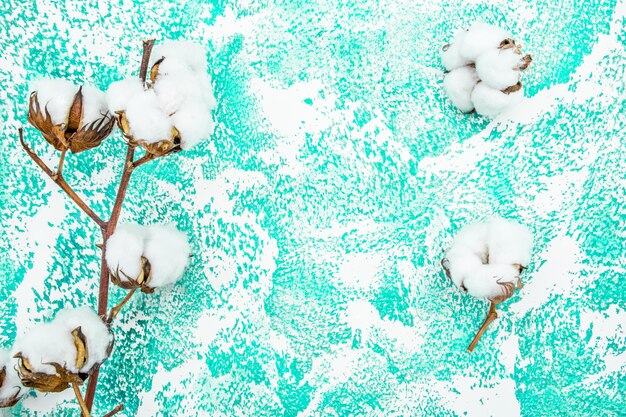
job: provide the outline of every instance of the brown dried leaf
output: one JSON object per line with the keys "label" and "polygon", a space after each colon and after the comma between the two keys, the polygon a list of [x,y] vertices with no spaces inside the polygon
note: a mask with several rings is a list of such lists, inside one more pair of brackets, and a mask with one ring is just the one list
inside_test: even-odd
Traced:
{"label": "brown dried leaf", "polygon": [[68,144],[64,136],[65,128],[63,124],[57,125],[53,125],[52,118],[47,109],[47,107],[44,108],[44,112],[42,114],[40,103],[38,102],[37,93],[33,92],[30,96],[29,105],[28,122],[40,131],[44,137],[44,139],[56,149],[60,151],[68,149]]}
{"label": "brown dried leaf", "polygon": [[67,124],[66,122],[65,138],[68,139],[76,132],[80,129],[82,122],[83,115],[84,111],[83,106],[84,108],[83,100],[82,87],[81,85],[75,95],[71,106],[68,115]]}
{"label": "brown dried leaf", "polygon": [[75,365],[77,369],[81,369],[88,360],[88,352],[87,341],[85,336],[82,332],[80,325],[71,332],[76,350],[76,354]]}
{"label": "brown dried leaf", "polygon": [[104,139],[111,133],[114,125],[114,119],[108,116],[104,116],[85,126],[80,130],[72,135],[69,140],[70,149],[74,154],[99,146]]}

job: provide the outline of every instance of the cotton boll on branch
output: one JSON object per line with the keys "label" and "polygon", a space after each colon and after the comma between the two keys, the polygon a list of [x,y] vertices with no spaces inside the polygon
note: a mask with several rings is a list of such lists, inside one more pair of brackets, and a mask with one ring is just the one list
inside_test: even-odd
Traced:
{"label": "cotton boll on branch", "polygon": [[505,92],[489,87],[485,82],[480,82],[474,89],[471,96],[474,107],[478,114],[489,117],[494,117],[501,113],[518,104],[523,100],[524,94],[523,86],[519,83],[514,87],[507,89],[510,92]]}
{"label": "cotton boll on branch", "polygon": [[490,263],[508,264],[510,265],[515,264],[523,266],[528,266],[531,257],[533,238],[531,233],[528,228],[516,222],[500,218],[496,218],[490,222],[487,242],[489,249],[489,253]]}
{"label": "cotton boll on branch", "polygon": [[57,370],[49,363],[56,363],[66,367],[65,368],[77,374],[78,370],[75,365],[76,357],[76,350],[71,332],[67,332],[65,328],[58,323],[53,322],[49,322],[38,325],[23,335],[17,338],[13,350],[14,355],[18,354],[27,359],[32,371],[55,375]]}
{"label": "cotton boll on branch", "polygon": [[463,112],[471,112],[474,108],[471,98],[472,91],[479,81],[479,79],[475,69],[469,66],[465,66],[453,70],[444,76],[444,89],[452,104]]}
{"label": "cotton boll on branch", "polygon": [[111,345],[113,341],[113,337],[107,326],[96,313],[90,307],[84,306],[82,307],[65,309],[58,313],[54,320],[56,324],[63,328],[65,332],[70,333],[75,329],[79,327],[86,340],[87,352],[87,360],[79,370],[80,372],[89,373],[95,365],[103,362],[108,358]]}
{"label": "cotton boll on branch", "polygon": [[149,144],[156,143],[165,140],[169,140],[172,134],[172,125],[168,117],[160,107],[154,91],[148,90],[138,94],[134,95],[128,103],[125,114],[129,124],[133,137],[138,141],[142,141]]}
{"label": "cotton boll on branch", "polygon": [[515,44],[510,41],[510,33],[507,31],[496,26],[487,24],[482,22],[476,22],[470,26],[466,33],[459,41],[460,54],[466,59],[474,63],[480,55],[489,50],[499,48],[504,41],[510,48]]}
{"label": "cotton boll on branch", "polygon": [[172,116],[172,120],[181,135],[181,147],[186,150],[191,148],[204,139],[209,137],[214,132],[215,124],[209,108],[206,102],[200,101],[188,102]]}
{"label": "cotton boll on branch", "polygon": [[126,110],[128,104],[134,95],[142,94],[144,90],[143,82],[137,78],[128,78],[123,80],[111,83],[106,93],[106,98],[109,109],[112,112],[122,111]]}
{"label": "cotton boll on branch", "polygon": [[442,63],[446,70],[448,71],[465,66],[471,63],[471,61],[464,57],[461,53],[460,48],[461,48],[460,43],[465,35],[466,31],[464,30],[460,30],[456,32],[456,33],[451,42],[443,47],[441,54]]}
{"label": "cotton boll on branch", "polygon": [[69,111],[77,91],[79,87],[68,81],[63,79],[43,78],[32,82],[30,86],[30,93],[37,93],[37,99],[42,112],[46,109],[49,113],[53,123],[55,125],[67,122]]}
{"label": "cotton boll on branch", "polygon": [[189,263],[190,251],[190,246],[186,235],[178,230],[174,225],[153,225],[149,227],[148,237],[144,252],[144,255],[150,263],[150,277],[148,285],[153,288],[162,287],[173,283],[181,278],[184,270]]}
{"label": "cotton boll on branch", "polygon": [[138,225],[127,224],[129,225],[119,225],[113,235],[107,240],[105,256],[109,270],[123,281],[128,277],[133,279],[139,276],[143,267],[141,259],[144,250],[146,234],[146,229]]}
{"label": "cotton boll on branch", "polygon": [[9,407],[15,404],[21,397],[27,393],[28,389],[22,385],[18,374],[15,369],[17,365],[17,360],[13,358],[9,350],[0,350],[0,408],[5,407]]}
{"label": "cotton boll on branch", "polygon": [[522,58],[521,54],[515,49],[492,49],[479,56],[476,61],[476,71],[480,80],[496,90],[502,90],[508,87],[515,85],[520,79],[521,74],[519,68],[520,61]]}
{"label": "cotton boll on branch", "polygon": [[[507,291],[512,291],[518,280],[520,273],[519,269],[512,265],[500,264],[485,264],[476,268],[465,276],[464,285],[470,295],[477,298],[486,299],[491,299],[507,295]],[[504,286],[501,284],[508,284],[509,290]]]}

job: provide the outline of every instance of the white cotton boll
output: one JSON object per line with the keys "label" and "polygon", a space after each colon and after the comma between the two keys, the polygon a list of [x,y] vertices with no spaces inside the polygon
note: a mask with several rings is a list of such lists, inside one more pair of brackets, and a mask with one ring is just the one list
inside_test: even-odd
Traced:
{"label": "white cotton boll", "polygon": [[156,143],[170,139],[172,132],[172,125],[168,117],[161,109],[154,91],[147,90],[143,92],[135,95],[129,100],[125,114],[130,127],[132,136],[139,141],[143,141],[149,144]]}
{"label": "white cotton boll", "polygon": [[192,42],[184,40],[175,41],[171,40],[166,40],[166,41],[156,44],[151,54],[150,65],[151,66],[158,60],[162,58],[168,59],[186,64],[195,72],[207,72],[207,63],[206,58],[207,54],[207,50],[202,46]]}
{"label": "white cotton boll", "polygon": [[20,353],[29,361],[32,370],[49,374],[55,374],[56,370],[53,366],[45,363],[56,363],[77,374],[78,370],[75,365],[76,357],[76,350],[71,332],[67,332],[65,328],[58,323],[52,322],[48,322],[37,326],[23,335],[17,338],[13,350],[13,354]]}
{"label": "white cotton boll", "polygon": [[206,102],[200,101],[193,101],[187,103],[172,116],[173,123],[180,133],[181,137],[181,147],[186,150],[191,148],[204,139],[208,138],[213,132],[215,127],[215,123],[211,114],[207,107]]}
{"label": "white cotton boll", "polygon": [[98,89],[90,86],[83,86],[81,91],[83,96],[83,111],[82,126],[87,125],[108,115],[108,107],[105,94]]}
{"label": "white cotton boll", "polygon": [[468,293],[474,297],[490,299],[504,295],[505,291],[500,283],[511,283],[516,284],[519,276],[519,270],[511,265],[501,264],[486,264],[477,267],[465,276],[464,285]]}
{"label": "white cotton boll", "polygon": [[466,30],[458,30],[454,36],[451,42],[442,49],[441,53],[441,57],[442,63],[446,70],[449,71],[453,70],[453,69],[465,66],[471,63],[471,61],[464,57],[461,53],[460,41],[465,36]]}
{"label": "white cotton boll", "polygon": [[498,90],[502,90],[508,87],[515,85],[520,79],[521,74],[518,68],[522,55],[515,52],[514,48],[508,49],[492,49],[479,56],[476,61],[476,71],[481,81]]}
{"label": "white cotton boll", "polygon": [[144,92],[143,82],[138,78],[128,78],[120,81],[114,82],[110,85],[106,93],[106,98],[108,106],[111,112],[122,111],[126,110],[128,104],[132,97]]}
{"label": "white cotton boll", "polygon": [[5,376],[3,384],[0,387],[0,405],[4,402],[9,401],[17,397],[18,398],[26,394],[28,389],[21,384],[21,381],[15,369],[17,365],[17,360],[11,356],[13,356],[9,350],[0,350],[0,370],[4,368],[5,370]]}
{"label": "white cotton boll", "polygon": [[495,218],[488,224],[489,230],[487,243],[489,250],[489,262],[501,264],[516,264],[524,266],[528,266],[531,257],[533,238],[531,233],[528,228],[516,222],[500,218]]}
{"label": "white cotton boll", "polygon": [[496,26],[480,22],[476,22],[471,26],[460,40],[458,44],[460,48],[460,52],[462,56],[471,62],[475,62],[479,56],[488,50],[498,48],[501,42],[506,39],[511,37],[509,32]]}
{"label": "white cotton boll", "polygon": [[[58,313],[53,322],[64,329],[69,334],[79,326],[86,340],[87,352],[87,360],[78,371],[80,372],[89,373],[94,365],[104,362],[108,356],[108,351],[113,339],[113,337],[107,326],[98,315],[89,307],[84,306],[76,308],[68,308],[63,310]],[[77,352],[74,347],[73,352]]]}
{"label": "white cotton boll", "polygon": [[486,83],[480,82],[474,89],[471,96],[476,112],[481,115],[489,117],[494,117],[520,103],[524,99],[523,86],[517,91],[508,94],[496,89],[491,88]]}
{"label": "white cotton boll", "polygon": [[79,87],[64,79],[59,79],[43,78],[32,82],[30,86],[30,92],[36,92],[39,105],[44,115],[46,107],[52,119],[53,124],[57,124],[66,123],[70,108],[73,102],[75,95]]}
{"label": "white cotton boll", "polygon": [[471,112],[474,108],[471,98],[472,91],[479,81],[479,79],[475,69],[471,67],[466,66],[453,70],[444,76],[444,89],[452,104],[463,112]]}
{"label": "white cotton boll", "polygon": [[133,224],[127,224],[118,226],[113,234],[107,241],[105,255],[108,267],[111,272],[122,281],[127,281],[127,277],[134,279],[139,276],[142,270],[142,264],[141,260],[146,242],[147,230],[145,227]]}
{"label": "white cotton boll", "polygon": [[152,225],[148,227],[149,233],[144,253],[144,255],[150,263],[151,271],[151,276],[147,286],[154,288],[162,287],[175,282],[181,278],[184,270],[188,264],[190,253],[190,247],[187,236],[172,225]]}

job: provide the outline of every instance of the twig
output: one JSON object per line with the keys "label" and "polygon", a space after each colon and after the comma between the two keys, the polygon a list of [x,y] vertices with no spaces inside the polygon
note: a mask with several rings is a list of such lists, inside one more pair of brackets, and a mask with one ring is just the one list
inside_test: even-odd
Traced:
{"label": "twig", "polygon": [[67,149],[64,149],[61,153],[58,166],[57,169],[56,177],[60,177],[62,174],[63,165],[66,154],[67,153]]}
{"label": "twig", "polygon": [[20,143],[26,152],[41,169],[66,193],[83,212],[89,216],[103,231],[108,225],[78,196],[64,179],[60,172],[54,173],[41,159],[25,142],[23,138],[23,128],[18,129]]}
{"label": "twig", "polygon": [[76,397],[80,406],[82,412],[82,416],[85,417],[91,417],[90,412],[83,398],[80,390],[78,386],[75,382],[72,382],[72,386]]}
{"label": "twig", "polygon": [[[133,163],[135,146],[128,143],[124,166],[111,216],[103,231],[103,238],[101,258],[101,270],[98,300],[98,313],[105,321],[108,308],[109,282],[109,273],[106,262],[106,246],[108,238],[114,233],[118,222],[126,192],[134,167]],[[99,375],[99,366],[96,366],[89,378],[85,399],[88,409],[91,410],[93,403]],[[154,39],[143,41],[143,52],[141,66],[139,74],[141,80],[145,82],[151,52],[154,44]]]}
{"label": "twig", "polygon": [[113,416],[124,409],[124,405],[123,404],[119,404],[108,413],[103,416],[104,417],[111,417]]}
{"label": "twig", "polygon": [[152,160],[156,158],[155,154],[147,153],[144,156],[134,162],[133,163],[133,168],[136,168],[143,164]]}
{"label": "twig", "polygon": [[472,341],[468,348],[468,351],[471,352],[473,351],[476,345],[489,325],[497,318],[496,303],[491,302],[490,308],[487,316],[483,324]]}
{"label": "twig", "polygon": [[117,305],[113,308],[111,310],[108,317],[108,321],[109,325],[112,322],[123,307],[131,298],[136,291],[136,288],[132,288],[134,289],[130,290],[123,300]]}

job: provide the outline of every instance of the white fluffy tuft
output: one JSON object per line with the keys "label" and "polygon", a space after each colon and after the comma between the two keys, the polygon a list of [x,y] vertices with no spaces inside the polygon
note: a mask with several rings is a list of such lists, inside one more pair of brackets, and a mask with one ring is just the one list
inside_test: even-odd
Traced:
{"label": "white fluffy tuft", "polygon": [[138,78],[128,78],[123,80],[111,83],[106,93],[106,98],[110,112],[125,111],[129,102],[133,96],[143,93],[144,89],[142,81]]}
{"label": "white fluffy tuft", "polygon": [[127,281],[126,277],[133,279],[139,276],[142,269],[141,257],[143,253],[147,233],[143,227],[133,224],[127,224],[118,226],[115,232],[107,241],[105,256],[110,271],[123,281]]}
{"label": "white fluffy tuft", "polygon": [[443,66],[445,67],[447,71],[451,71],[454,69],[465,66],[471,63],[471,61],[464,57],[461,53],[460,48],[461,48],[460,44],[466,33],[466,30],[460,30],[455,33],[453,38],[449,44],[442,50],[441,54],[441,58]]}
{"label": "white fluffy tuft", "polygon": [[47,108],[54,124],[66,123],[71,105],[75,95],[79,87],[64,79],[50,78],[42,78],[32,82],[29,89],[31,93],[36,92],[39,105],[43,114]]}
{"label": "white fluffy tuft", "polygon": [[450,248],[446,252],[445,256],[448,262],[451,277],[456,286],[460,287],[463,283],[466,275],[471,272],[474,268],[487,262],[488,255],[487,248],[488,225],[484,223],[473,223],[465,226],[460,230],[454,239]]}
{"label": "white fluffy tuft", "polygon": [[113,340],[113,337],[107,326],[98,315],[89,307],[84,306],[76,308],[67,308],[59,312],[53,321],[67,332],[71,333],[75,328],[80,327],[82,332],[85,337],[88,351],[87,360],[79,371],[89,373],[92,369],[94,365],[102,363],[107,359],[109,347]]}
{"label": "white fluffy tuft", "polygon": [[525,267],[529,264],[532,250],[533,238],[531,233],[528,228],[516,222],[500,218],[495,218],[490,223],[489,232],[487,242],[489,250],[489,262],[503,264],[517,264]]}
{"label": "white fluffy tuft", "polygon": [[471,112],[474,108],[471,98],[471,94],[479,79],[475,69],[468,66],[457,68],[445,75],[444,80],[444,89],[452,104],[464,112]]}
{"label": "white fluffy tuft", "polygon": [[520,80],[521,75],[518,66],[522,57],[521,54],[515,52],[515,48],[503,49],[505,50],[493,49],[487,51],[478,57],[476,61],[476,71],[481,81],[494,89],[501,90],[514,85]]}
{"label": "white fluffy tuft", "polygon": [[494,117],[520,103],[523,99],[524,95],[524,91],[523,87],[519,90],[515,92],[507,94],[499,90],[491,88],[485,82],[480,82],[474,89],[471,96],[476,112],[481,115],[489,117]]}
{"label": "white fluffy tuft", "polygon": [[207,63],[206,59],[207,51],[204,47],[192,42],[183,40],[175,41],[171,40],[167,40],[156,45],[151,54],[150,67],[159,59],[164,58],[163,63],[168,60],[171,62],[176,62],[188,66],[192,71],[199,72],[207,72]]}
{"label": "white fluffy tuft", "polygon": [[182,276],[184,270],[189,263],[190,249],[187,236],[172,225],[151,225],[148,229],[148,237],[144,252],[144,256],[149,260],[151,267],[151,277],[148,285],[153,288],[162,287],[173,283],[179,280]]}
{"label": "white fluffy tuft", "polygon": [[503,295],[505,293],[504,288],[499,284],[504,283],[516,283],[519,276],[519,271],[515,266],[504,264],[485,264],[477,267],[471,271],[466,275],[463,283],[469,294],[477,298],[484,298],[489,299]]}
{"label": "white fluffy tuft", "polygon": [[459,41],[460,53],[463,57],[471,62],[475,62],[479,56],[488,50],[497,48],[503,40],[510,38],[510,32],[493,25],[487,24],[483,22],[476,22],[470,26],[465,34]]}
{"label": "white fluffy tuft", "polygon": [[108,115],[109,111],[105,94],[100,90],[94,87],[85,85],[82,89],[83,99],[83,126],[87,125]]}
{"label": "white fluffy tuft", "polygon": [[166,140],[169,140],[172,134],[172,125],[170,120],[160,107],[155,93],[151,89],[133,96],[127,104],[126,115],[133,136],[136,140],[145,142],[149,144],[156,143]]}
{"label": "white fluffy tuft", "polygon": [[21,397],[27,393],[29,389],[22,385],[19,376],[16,371],[17,361],[12,355],[9,350],[0,350],[0,370],[4,368],[6,373],[4,381],[0,388],[0,403],[11,400],[16,396]]}

